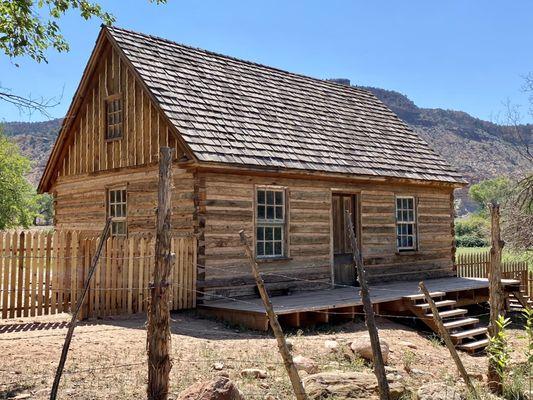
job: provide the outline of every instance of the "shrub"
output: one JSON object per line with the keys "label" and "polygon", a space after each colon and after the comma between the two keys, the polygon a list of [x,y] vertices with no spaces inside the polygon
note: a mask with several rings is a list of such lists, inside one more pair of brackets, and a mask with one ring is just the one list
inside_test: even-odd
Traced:
{"label": "shrub", "polygon": [[457,247],[483,247],[489,245],[488,235],[489,233],[489,224],[486,219],[479,215],[470,215],[467,217],[455,220],[455,225],[456,243]]}

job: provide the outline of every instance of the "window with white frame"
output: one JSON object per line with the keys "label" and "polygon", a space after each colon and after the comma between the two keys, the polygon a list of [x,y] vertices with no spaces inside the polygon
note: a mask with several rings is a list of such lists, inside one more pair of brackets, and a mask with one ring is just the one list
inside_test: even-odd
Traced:
{"label": "window with white frame", "polygon": [[415,198],[411,196],[401,196],[396,198],[396,215],[397,249],[400,251],[416,249],[416,221]]}
{"label": "window with white frame", "polygon": [[123,237],[127,235],[127,194],[125,189],[110,189],[108,192],[108,197],[107,201],[108,205],[108,216],[112,218],[111,227],[111,235],[117,237]]}
{"label": "window with white frame", "polygon": [[283,189],[265,188],[257,188],[256,197],[256,255],[258,258],[279,257],[284,256],[285,252],[284,238],[285,232],[285,193]]}

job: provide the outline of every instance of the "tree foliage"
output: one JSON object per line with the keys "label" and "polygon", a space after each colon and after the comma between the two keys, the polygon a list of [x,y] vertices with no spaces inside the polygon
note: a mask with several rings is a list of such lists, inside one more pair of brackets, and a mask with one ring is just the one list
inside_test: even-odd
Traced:
{"label": "tree foliage", "polygon": [[37,198],[34,189],[30,183],[26,180],[25,175],[30,171],[30,160],[21,155],[18,146],[12,142],[0,131],[0,230],[21,226],[26,228],[33,223],[34,218],[37,214]]}
{"label": "tree foliage", "polygon": [[[104,24],[112,24],[115,20],[113,15],[103,10],[102,6],[96,2],[84,0],[0,0],[0,48],[8,57],[28,56],[39,62],[46,61],[45,52],[50,46],[60,52],[69,51],[68,43],[62,34],[58,22],[68,11],[77,11],[82,19],[88,20],[92,18],[100,18]],[[148,0],[160,4],[167,0]]]}
{"label": "tree foliage", "polygon": [[501,204],[507,199],[512,191],[512,182],[506,177],[499,177],[489,180],[485,180],[471,186],[469,190],[469,195],[477,204],[481,213],[485,212],[488,203],[495,201]]}
{"label": "tree foliage", "polygon": [[459,247],[484,247],[489,245],[488,234],[490,230],[490,225],[487,219],[477,214],[472,214],[467,217],[456,220],[455,225],[456,245]]}

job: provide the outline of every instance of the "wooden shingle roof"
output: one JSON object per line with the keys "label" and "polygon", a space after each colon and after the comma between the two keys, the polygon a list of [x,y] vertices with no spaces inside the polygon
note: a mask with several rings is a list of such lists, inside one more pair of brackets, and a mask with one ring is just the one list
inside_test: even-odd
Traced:
{"label": "wooden shingle roof", "polygon": [[463,183],[461,176],[423,140],[371,93],[361,89],[312,78],[190,47],[159,38],[114,27],[107,27],[111,36],[144,81],[163,111],[178,130],[199,161],[256,167],[283,168],[372,176],[381,176],[456,183]]}

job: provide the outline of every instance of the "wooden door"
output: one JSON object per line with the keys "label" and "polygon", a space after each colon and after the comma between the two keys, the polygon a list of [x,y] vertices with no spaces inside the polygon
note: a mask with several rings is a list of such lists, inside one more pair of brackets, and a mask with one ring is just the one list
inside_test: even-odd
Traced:
{"label": "wooden door", "polygon": [[336,284],[352,285],[356,283],[355,275],[355,271],[353,267],[351,246],[349,237],[345,228],[345,210],[348,210],[352,216],[352,222],[354,226],[356,235],[358,235],[358,229],[357,196],[350,194],[333,194],[332,199],[333,235],[334,263],[334,280]]}

